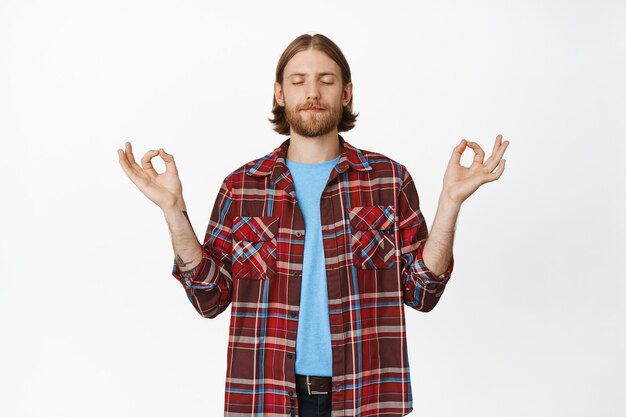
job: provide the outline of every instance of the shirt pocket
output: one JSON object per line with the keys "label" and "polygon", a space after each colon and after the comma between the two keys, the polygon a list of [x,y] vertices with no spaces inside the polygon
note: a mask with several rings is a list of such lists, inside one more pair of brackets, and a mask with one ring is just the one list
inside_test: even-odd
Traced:
{"label": "shirt pocket", "polygon": [[394,228],[395,222],[395,211],[393,205],[378,205],[376,206],[361,206],[348,209],[351,234],[353,262],[356,267],[362,269],[387,269],[395,266],[396,256],[396,248]]}
{"label": "shirt pocket", "polygon": [[252,216],[241,216],[234,219],[232,227],[232,271],[234,279],[268,279],[274,276],[276,272],[277,248],[277,236],[279,224],[279,218],[262,216],[258,217]]}

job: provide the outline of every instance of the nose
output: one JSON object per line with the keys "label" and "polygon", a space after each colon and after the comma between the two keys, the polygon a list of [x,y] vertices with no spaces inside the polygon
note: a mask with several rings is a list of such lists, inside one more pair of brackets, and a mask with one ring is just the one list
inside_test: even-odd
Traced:
{"label": "nose", "polygon": [[306,94],[307,96],[307,100],[315,100],[319,99],[319,91],[317,83],[314,81],[308,83],[307,88]]}

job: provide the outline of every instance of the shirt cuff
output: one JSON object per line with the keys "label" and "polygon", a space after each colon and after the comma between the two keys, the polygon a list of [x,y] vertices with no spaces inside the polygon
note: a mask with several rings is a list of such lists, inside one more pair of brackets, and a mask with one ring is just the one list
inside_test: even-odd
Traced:
{"label": "shirt cuff", "polygon": [[454,266],[454,255],[452,255],[450,262],[446,270],[441,274],[437,275],[428,268],[425,264],[423,258],[423,251],[425,247],[425,242],[418,246],[416,257],[416,261],[419,271],[427,275],[431,281],[436,282],[445,283],[450,279]]}
{"label": "shirt cuff", "polygon": [[175,259],[174,261],[172,271],[172,275],[183,285],[188,288],[205,288],[214,286],[214,284],[203,282],[208,275],[210,268],[210,262],[207,261],[208,254],[204,248],[202,248],[202,254],[200,262],[197,267],[194,276],[189,278],[184,278],[181,274]]}

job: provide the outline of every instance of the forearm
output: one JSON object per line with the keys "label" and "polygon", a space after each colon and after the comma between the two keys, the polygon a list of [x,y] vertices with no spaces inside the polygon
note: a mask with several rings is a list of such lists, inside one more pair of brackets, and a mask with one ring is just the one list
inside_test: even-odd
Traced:
{"label": "forearm", "polygon": [[442,192],[439,198],[439,202],[437,210],[429,236],[426,241],[423,252],[424,265],[438,276],[446,271],[452,259],[453,253],[453,243],[456,224],[461,205],[448,199],[446,195]]}
{"label": "forearm", "polygon": [[167,222],[178,269],[183,277],[193,277],[196,268],[200,263],[202,256],[202,251],[201,246],[194,232],[190,222],[184,212],[186,208],[185,202],[181,200],[178,204],[170,208],[163,210],[164,215]]}

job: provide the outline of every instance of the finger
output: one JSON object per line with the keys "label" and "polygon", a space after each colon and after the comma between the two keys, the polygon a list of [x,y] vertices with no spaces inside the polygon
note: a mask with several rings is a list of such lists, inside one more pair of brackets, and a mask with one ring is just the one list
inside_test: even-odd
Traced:
{"label": "finger", "polygon": [[119,162],[127,176],[130,178],[133,183],[137,184],[140,178],[137,172],[128,160],[127,156],[122,149],[118,149]]}
{"label": "finger", "polygon": [[141,161],[141,165],[143,169],[144,172],[146,172],[151,175],[158,175],[152,164],[151,159],[155,157],[158,153],[160,151],[156,150],[150,150],[142,157]]}
{"label": "finger", "polygon": [[494,157],[495,153],[496,154],[502,143],[502,136],[500,133],[496,138],[494,142],[494,145],[491,154],[485,163],[487,163],[491,161]]}
{"label": "finger", "polygon": [[461,157],[467,146],[468,142],[464,139],[462,139],[460,143],[453,150],[452,155],[449,163],[460,164]]}
{"label": "finger", "polygon": [[487,179],[486,182],[491,182],[496,180],[500,178],[500,177],[504,171],[506,160],[502,159],[498,165],[497,168],[499,169],[495,172],[491,173],[487,175]]}
{"label": "finger", "polygon": [[126,143],[125,141],[125,157],[129,163],[131,167],[139,172],[143,169],[137,164],[135,160],[134,155],[132,151],[132,147],[131,143],[127,141]]}
{"label": "finger", "polygon": [[131,164],[136,163],[132,149],[132,147],[131,143],[127,141],[125,144],[126,148],[126,152],[128,159]]}
{"label": "finger", "polygon": [[497,151],[499,147],[502,142],[502,136],[500,133],[496,138],[494,142],[494,145],[491,155],[494,155]]}
{"label": "finger", "polygon": [[471,148],[475,153],[475,155],[473,159],[473,164],[477,163],[482,165],[483,163],[485,153],[484,151],[477,142],[468,142],[467,146]]}
{"label": "finger", "polygon": [[167,153],[161,148],[159,149],[159,154],[165,163],[166,171],[178,174],[177,168],[174,159],[173,155]]}
{"label": "finger", "polygon": [[507,148],[510,143],[509,141],[504,141],[498,148],[494,154],[490,156],[490,158],[485,162],[485,166],[488,172],[492,172],[500,162]]}

